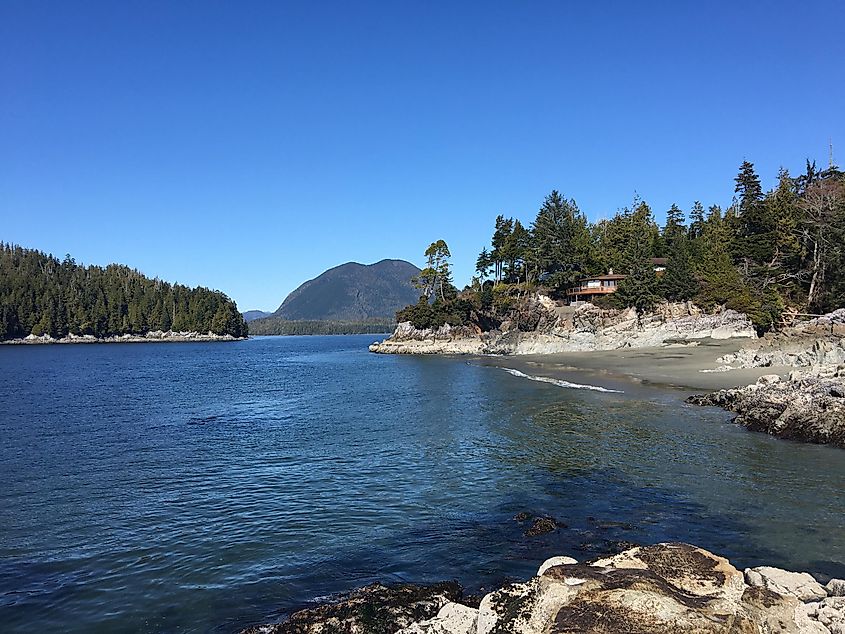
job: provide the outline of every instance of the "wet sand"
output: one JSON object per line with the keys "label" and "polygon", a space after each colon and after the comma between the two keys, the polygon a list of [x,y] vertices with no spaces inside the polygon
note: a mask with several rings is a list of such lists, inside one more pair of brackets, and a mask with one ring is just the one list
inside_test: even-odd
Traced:
{"label": "wet sand", "polygon": [[702,340],[696,345],[673,345],[651,348],[633,348],[604,351],[574,352],[542,355],[524,355],[480,358],[480,364],[516,369],[529,375],[546,377],[584,384],[596,385],[610,389],[624,389],[632,383],[682,389],[688,391],[709,391],[751,384],[763,375],[776,374],[785,377],[793,368],[786,366],[777,366],[712,372],[720,365],[716,360],[719,356],[736,351],[752,342],[735,340]]}

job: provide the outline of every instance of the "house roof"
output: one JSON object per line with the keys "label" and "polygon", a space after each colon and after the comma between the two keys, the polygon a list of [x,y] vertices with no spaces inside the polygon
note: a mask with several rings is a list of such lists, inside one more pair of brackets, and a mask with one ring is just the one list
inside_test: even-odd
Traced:
{"label": "house roof", "polygon": [[606,275],[586,276],[578,279],[582,282],[593,280],[619,280],[624,279],[627,275],[613,274]]}

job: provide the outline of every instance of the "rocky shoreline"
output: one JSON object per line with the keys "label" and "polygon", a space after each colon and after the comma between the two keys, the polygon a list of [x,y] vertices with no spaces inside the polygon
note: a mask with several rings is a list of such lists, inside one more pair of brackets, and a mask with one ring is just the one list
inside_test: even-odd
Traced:
{"label": "rocky shoreline", "polygon": [[766,375],[750,386],[721,390],[707,394],[690,396],[687,400],[690,404],[721,407],[737,414],[733,421],[751,431],[763,432],[779,438],[804,442],[829,445],[845,448],[845,372],[829,378],[802,375],[798,372],[788,379],[783,381],[778,375]]}
{"label": "rocky shoreline", "polygon": [[140,335],[127,334],[102,338],[98,338],[91,335],[77,335],[71,334],[61,338],[54,338],[48,335],[39,336],[30,335],[22,339],[0,341],[0,345],[37,345],[60,344],[87,344],[110,343],[189,342],[218,342],[246,340],[228,334],[224,335],[218,335],[211,332],[205,333],[190,331],[181,332],[167,331],[153,331]]}
{"label": "rocky shoreline", "polygon": [[283,623],[248,627],[241,634],[538,634],[576,632],[588,634],[627,633],[658,634],[680,632],[758,634],[845,634],[845,581],[834,579],[823,585],[808,573],[797,573],[764,566],[738,571],[728,560],[696,546],[680,543],[664,543],[632,548],[613,556],[582,563],[568,557],[554,557],[541,564],[536,576],[523,583],[513,583],[481,597],[465,597],[458,583],[450,582],[424,586],[405,584],[390,586],[375,584],[355,591],[331,603],[297,612]]}
{"label": "rocky shoreline", "polygon": [[758,346],[741,350],[736,353],[723,356],[718,361],[722,364],[717,370],[768,367],[779,365],[795,368],[785,380],[776,375],[762,376],[755,384],[688,397],[687,402],[692,404],[718,406],[736,413],[735,422],[752,431],[763,432],[780,438],[845,448],[845,308],[763,338]]}
{"label": "rocky shoreline", "polygon": [[757,338],[746,316],[725,309],[708,314],[689,304],[663,304],[650,314],[638,317],[635,311],[604,310],[588,304],[574,308],[557,306],[547,298],[540,296],[526,304],[528,316],[522,320],[534,329],[525,331],[517,324],[505,321],[499,330],[480,332],[446,325],[436,330],[417,330],[408,322],[399,324],[390,338],[370,345],[370,352],[385,354],[550,355],[576,351],[590,352],[681,345],[696,345],[705,340],[744,338],[748,344],[716,359],[717,367],[701,367],[699,372],[722,372],[777,367],[783,376],[765,375],[750,385],[739,386],[691,396],[686,400],[690,404],[721,407],[736,414],[734,421],[752,431],[764,432],[783,439],[845,447],[845,309]]}
{"label": "rocky shoreline", "polygon": [[663,304],[647,315],[638,315],[634,309],[623,310],[601,309],[589,303],[576,307],[558,306],[548,297],[541,295],[526,301],[522,314],[501,324],[499,328],[486,332],[467,326],[454,328],[447,324],[437,329],[417,329],[409,322],[400,323],[389,339],[374,343],[368,348],[372,352],[382,354],[472,354],[521,355],[650,347],[680,342],[693,343],[705,339],[756,338],[756,333],[747,316],[732,310],[720,310],[708,313],[689,303]]}

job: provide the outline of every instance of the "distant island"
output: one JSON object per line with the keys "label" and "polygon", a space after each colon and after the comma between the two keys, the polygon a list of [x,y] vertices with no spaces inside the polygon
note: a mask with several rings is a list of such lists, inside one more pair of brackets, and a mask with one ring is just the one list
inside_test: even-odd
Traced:
{"label": "distant island", "polygon": [[0,242],[0,341],[84,343],[92,341],[173,341],[228,340],[246,337],[248,333],[245,323],[234,302],[222,292],[200,287],[194,288],[150,278],[127,266],[112,263],[105,267],[80,265],[69,254],[62,260],[42,252]]}
{"label": "distant island", "polygon": [[407,261],[386,259],[369,265],[350,262],[331,268],[312,280],[307,281],[289,294],[275,312],[268,315],[258,311],[247,311],[244,315],[251,335],[341,334],[375,334],[391,332],[396,324],[396,312],[404,306],[417,301],[420,293],[411,282],[420,273],[420,269]]}

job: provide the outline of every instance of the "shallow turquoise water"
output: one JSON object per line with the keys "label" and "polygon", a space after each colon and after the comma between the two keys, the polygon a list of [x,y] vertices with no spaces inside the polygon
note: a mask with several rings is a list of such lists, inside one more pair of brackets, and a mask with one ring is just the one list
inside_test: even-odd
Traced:
{"label": "shallow turquoise water", "polygon": [[[455,577],[474,590],[532,574],[544,557],[564,553],[583,559],[618,547],[618,542],[691,541],[730,556],[738,566],[768,564],[845,575],[845,451],[779,441],[732,426],[724,412],[682,405],[683,392],[634,388],[618,395],[543,384],[462,359],[379,356],[365,352],[372,336],[264,338],[229,344],[119,344],[95,346],[0,347],[0,630],[14,632],[54,628],[63,631],[233,631],[252,623],[274,620],[312,600],[373,581],[432,581]],[[521,510],[554,515],[568,525],[556,533],[530,540],[511,516]]]}

